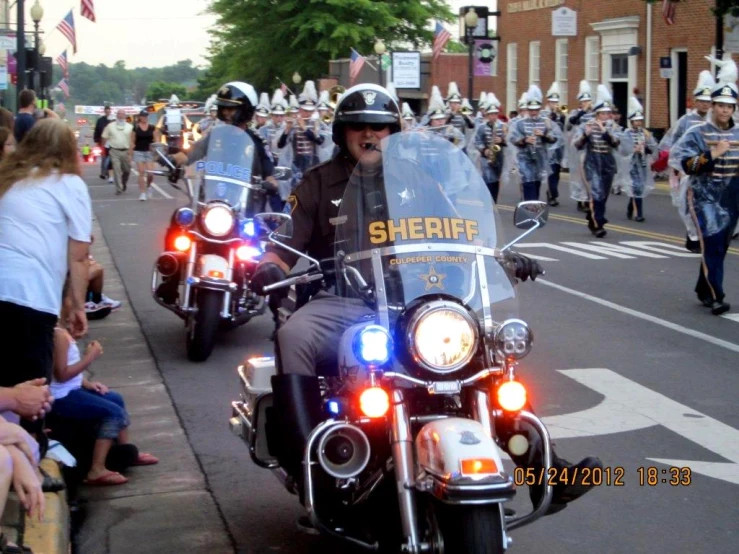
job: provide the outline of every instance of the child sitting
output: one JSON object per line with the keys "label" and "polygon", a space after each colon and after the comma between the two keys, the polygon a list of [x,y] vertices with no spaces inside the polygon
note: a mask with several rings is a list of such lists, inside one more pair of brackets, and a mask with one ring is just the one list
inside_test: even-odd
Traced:
{"label": "child sitting", "polygon": [[[87,346],[84,356],[80,355],[78,346],[68,331],[59,325],[55,329],[54,344],[54,370],[50,389],[55,400],[51,413],[63,418],[93,421],[99,425],[97,436],[93,449],[91,466],[84,484],[96,486],[116,485],[125,484],[129,480],[120,473],[107,469],[105,461],[115,440],[119,444],[129,444],[128,428],[130,422],[122,396],[99,382],[92,382],[83,377],[83,373],[104,351],[99,341],[93,341]],[[152,465],[158,463],[158,459],[149,453],[139,453],[138,458],[133,465]],[[66,320],[63,316],[60,321]]]}

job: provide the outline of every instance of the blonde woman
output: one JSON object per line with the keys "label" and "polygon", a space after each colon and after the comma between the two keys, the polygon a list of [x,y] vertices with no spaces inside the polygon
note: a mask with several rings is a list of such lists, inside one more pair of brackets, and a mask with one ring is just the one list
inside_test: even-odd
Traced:
{"label": "blonde woman", "polygon": [[8,387],[35,378],[50,379],[53,364],[54,326],[62,305],[62,291],[66,275],[70,275],[71,326],[76,336],[86,333],[85,296],[88,284],[88,256],[91,237],[91,202],[87,187],[81,178],[77,142],[71,129],[61,119],[45,119],[36,123],[15,151],[5,156],[0,164],[0,297],[0,321],[6,322],[5,331],[0,336],[0,348],[10,359],[4,360],[4,371],[0,372],[0,386]]}

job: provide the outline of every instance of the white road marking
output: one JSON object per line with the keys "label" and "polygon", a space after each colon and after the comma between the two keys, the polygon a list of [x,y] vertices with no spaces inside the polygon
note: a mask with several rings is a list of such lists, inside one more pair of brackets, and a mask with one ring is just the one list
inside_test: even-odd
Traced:
{"label": "white road marking", "polygon": [[707,342],[727,349],[731,351],[739,353],[739,344],[733,343],[668,321],[597,297],[542,279],[537,279],[537,283],[565,292],[640,319],[651,322],[666,328]]}
{"label": "white road marking", "polygon": [[576,256],[582,257],[593,260],[606,260],[606,257],[597,255],[591,254],[556,244],[550,243],[518,243],[515,249],[526,248],[547,248],[572,254]]}
{"label": "white road marking", "polygon": [[[154,182],[152,180],[151,187],[153,188],[158,192],[164,197],[168,199],[173,199],[174,197],[165,191]],[[133,168],[131,168],[131,173],[136,176],[138,177],[139,174],[137,170]]]}
{"label": "white road marking", "polygon": [[671,256],[693,258],[700,258],[700,254],[691,253],[686,251],[684,247],[673,244],[651,241],[621,241],[620,244],[637,247],[638,248]]}
{"label": "white road marking", "polygon": [[689,467],[694,472],[739,485],[739,431],[719,421],[626,378],[608,369],[594,368],[562,370],[558,371],[606,397],[599,405],[584,411],[542,419],[550,429],[553,438],[563,438],[602,435],[645,428],[660,424],[675,433],[730,461],[732,463],[695,461],[681,459],[645,458],[652,461],[670,466]]}
{"label": "white road marking", "polygon": [[562,244],[576,248],[621,259],[633,259],[636,257],[644,257],[656,259],[664,259],[668,256],[657,254],[642,250],[638,250],[634,248],[630,248],[614,244],[602,242],[581,243],[577,242],[563,242]]}
{"label": "white road marking", "polygon": [[721,314],[723,315],[720,317],[737,322],[739,322],[739,313],[729,313],[725,314]]}

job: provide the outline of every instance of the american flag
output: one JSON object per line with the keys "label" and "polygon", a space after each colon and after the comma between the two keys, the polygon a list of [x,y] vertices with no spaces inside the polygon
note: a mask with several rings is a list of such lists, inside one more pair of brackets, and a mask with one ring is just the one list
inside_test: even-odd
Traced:
{"label": "american flag", "polygon": [[350,77],[350,84],[353,84],[354,80],[357,78],[365,62],[365,58],[354,49],[352,47],[351,53],[349,69]]}
{"label": "american flag", "polygon": [[81,0],[81,15],[86,18],[94,22],[96,21],[94,10],[93,0]]}
{"label": "american flag", "polygon": [[57,29],[69,40],[72,45],[73,49],[73,53],[76,53],[76,34],[74,24],[73,13],[71,9],[66,17],[57,25]]}
{"label": "american flag", "polygon": [[62,78],[64,79],[61,79],[57,86],[58,87],[62,90],[66,98],[70,96],[70,92],[68,83],[66,78]]}
{"label": "american flag", "polygon": [[451,33],[449,33],[439,21],[436,21],[436,26],[434,35],[433,48],[433,60],[436,60],[441,54],[446,44],[451,38]]}
{"label": "american flag", "polygon": [[665,22],[668,26],[675,24],[675,18],[676,6],[674,0],[663,0],[662,13]]}
{"label": "american flag", "polygon": [[68,68],[69,70],[68,64],[67,51],[65,50],[62,54],[57,57],[56,60],[60,67],[65,78],[69,78]]}

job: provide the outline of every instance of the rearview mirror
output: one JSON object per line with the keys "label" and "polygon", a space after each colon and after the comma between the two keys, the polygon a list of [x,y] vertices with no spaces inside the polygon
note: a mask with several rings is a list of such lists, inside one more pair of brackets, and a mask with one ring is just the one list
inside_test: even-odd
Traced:
{"label": "rearview mirror", "polygon": [[292,219],[290,215],[277,212],[267,212],[254,215],[254,221],[263,229],[270,233],[270,235],[279,238],[288,239],[292,237],[293,233]]}
{"label": "rearview mirror", "polygon": [[514,224],[517,228],[526,230],[536,226],[541,227],[545,226],[548,221],[549,211],[549,207],[546,202],[538,201],[525,201],[519,203],[516,207],[514,213]]}

